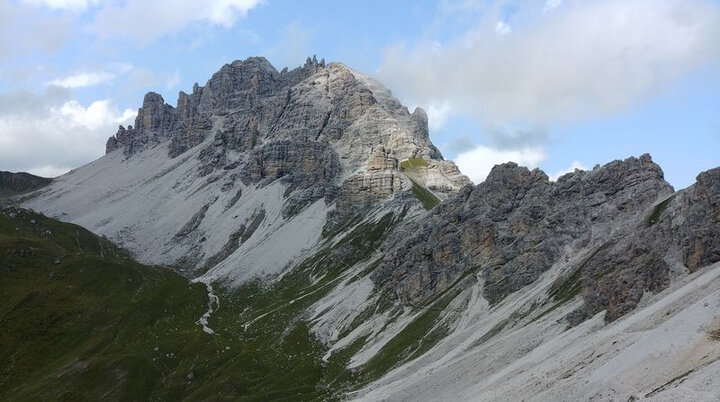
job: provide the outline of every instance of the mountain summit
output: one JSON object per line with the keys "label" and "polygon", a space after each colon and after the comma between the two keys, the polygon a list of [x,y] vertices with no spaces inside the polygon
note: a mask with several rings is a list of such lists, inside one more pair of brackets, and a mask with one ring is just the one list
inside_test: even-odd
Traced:
{"label": "mountain summit", "polygon": [[[720,391],[720,313],[720,167],[700,174],[694,185],[676,192],[665,180],[662,170],[648,154],[615,161],[588,171],[575,171],[552,181],[539,169],[531,170],[511,162],[495,166],[484,183],[474,185],[430,143],[426,112],[406,110],[381,84],[341,64],[309,58],[303,67],[278,72],[266,59],[257,57],[225,65],[203,86],[195,85],[191,94],[181,92],[174,108],[157,93],[146,94],[133,127],[122,127],[108,140],[106,155],[14,200],[26,207],[85,227],[129,249],[140,262],[170,267],[195,282],[206,284],[207,298],[187,297],[182,312],[201,311],[193,324],[185,316],[173,347],[159,365],[142,365],[152,376],[129,371],[123,378],[157,378],[142,385],[146,396],[172,395],[174,399],[224,399],[253,398],[401,400],[712,400]],[[6,221],[6,238],[13,238],[12,225],[27,226],[44,239],[29,214],[12,210]],[[104,363],[103,349],[128,356],[113,338],[90,339],[92,355]],[[74,361],[59,371],[80,381],[85,378]],[[165,341],[152,323],[139,326]],[[157,349],[128,345],[136,355]],[[85,256],[78,239],[77,259]],[[75,229],[66,229],[63,245]]]}
{"label": "mountain summit", "polygon": [[[277,274],[303,250],[318,242],[323,230],[361,210],[393,200],[430,206],[471,182],[430,143],[426,112],[418,108],[411,114],[383,86],[341,64],[308,59],[304,67],[278,72],[265,58],[255,57],[223,66],[204,86],[195,85],[191,95],[180,92],[176,108],[166,104],[159,94],[151,92],[145,96],[134,126],[122,127],[107,142],[107,156],[61,179],[64,183],[45,194],[50,198],[60,187],[71,186],[75,191],[48,204],[43,196],[37,199],[46,211],[64,216],[112,238],[131,250],[144,262],[177,266],[185,270],[199,272],[217,267],[225,273],[245,278],[258,273]],[[263,254],[276,256],[265,264],[245,254],[260,251],[254,241],[226,244],[241,225],[257,230]],[[224,271],[241,259],[252,263],[252,272],[232,267],[233,274]],[[287,232],[297,233],[301,229],[306,235],[288,242]],[[250,240],[249,231],[243,237]]]}

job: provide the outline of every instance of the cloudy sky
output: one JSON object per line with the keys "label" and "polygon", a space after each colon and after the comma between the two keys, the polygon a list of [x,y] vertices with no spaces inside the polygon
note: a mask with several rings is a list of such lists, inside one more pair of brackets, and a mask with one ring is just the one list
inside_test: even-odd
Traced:
{"label": "cloudy sky", "polygon": [[226,62],[264,54],[277,68],[300,66],[309,54],[344,63],[383,82],[409,107],[421,106],[428,111],[433,142],[476,182],[482,181],[492,165],[509,160],[545,170],[551,177],[572,170],[648,152],[663,166],[667,178],[677,189],[691,184],[698,172],[720,165],[720,0],[570,0],[320,1],[233,0],[0,0],[0,170],[25,171],[52,177],[102,156],[106,138],[115,132],[118,124],[131,124],[145,91],[156,91],[174,105],[179,90],[190,91],[194,82],[202,84]]}

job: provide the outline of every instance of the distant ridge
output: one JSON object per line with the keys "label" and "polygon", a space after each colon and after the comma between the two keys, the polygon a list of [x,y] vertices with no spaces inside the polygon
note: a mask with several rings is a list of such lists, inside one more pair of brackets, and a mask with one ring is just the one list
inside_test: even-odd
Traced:
{"label": "distant ridge", "polygon": [[0,171],[0,197],[5,197],[17,195],[32,191],[46,186],[52,183],[53,179],[41,177],[24,172],[19,172],[15,173],[6,171]]}

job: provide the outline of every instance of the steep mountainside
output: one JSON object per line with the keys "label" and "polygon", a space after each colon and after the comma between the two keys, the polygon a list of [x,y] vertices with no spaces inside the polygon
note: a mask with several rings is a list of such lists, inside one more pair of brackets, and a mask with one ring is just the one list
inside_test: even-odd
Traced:
{"label": "steep mountainside", "polygon": [[675,193],[662,178],[662,171],[646,156],[617,161],[591,171],[570,173],[553,183],[541,172],[506,164],[494,168],[487,181],[436,207],[426,221],[416,224],[412,236],[388,240],[395,245],[387,253],[372,279],[407,305],[441,307],[421,342],[438,342],[420,358],[398,368],[362,393],[368,399],[390,396],[451,400],[476,399],[481,400],[599,400],[648,398],[659,400],[716,400],[720,379],[712,372],[719,367],[720,287],[717,280],[720,270],[720,167],[700,174],[695,185]]}
{"label": "steep mountainside", "polygon": [[[486,181],[474,186],[429,141],[426,114],[418,108],[411,114],[383,86],[343,65],[309,59],[304,67],[279,72],[261,57],[225,65],[205,86],[195,86],[191,95],[181,93],[176,107],[168,106],[158,94],[146,94],[134,127],[122,128],[108,140],[106,155],[21,199],[22,205],[100,233],[132,251],[141,262],[170,266],[208,287],[211,301],[219,297],[220,306],[201,319],[202,336],[225,338],[265,351],[280,350],[275,342],[289,338],[304,346],[294,354],[315,368],[298,398],[349,396],[357,399],[494,400],[674,399],[679,396],[708,401],[720,390],[720,379],[713,375],[719,355],[720,291],[718,284],[720,253],[720,168],[703,172],[692,187],[675,192],[648,154],[565,175],[553,183],[543,172],[508,163],[494,167]],[[224,395],[262,397],[255,388],[238,387]],[[258,366],[272,371],[281,355],[273,354],[270,363]],[[226,368],[240,367],[230,358]]]}
{"label": "steep mountainside", "polygon": [[222,305],[222,313],[213,316],[216,332],[200,325],[209,303],[205,285],[192,283],[168,269],[141,265],[131,259],[128,252],[76,225],[60,222],[18,207],[5,207],[0,210],[0,290],[3,297],[0,314],[0,401],[196,400],[228,400],[331,399],[338,394],[333,384],[348,375],[342,364],[321,362],[323,347],[308,334],[304,323],[291,323],[277,333],[270,328],[246,329],[236,320],[243,306]]}
{"label": "steep mountainside", "polygon": [[5,197],[17,195],[41,188],[48,185],[52,182],[52,179],[37,176],[23,172],[14,173],[12,172],[0,171],[0,197]]}

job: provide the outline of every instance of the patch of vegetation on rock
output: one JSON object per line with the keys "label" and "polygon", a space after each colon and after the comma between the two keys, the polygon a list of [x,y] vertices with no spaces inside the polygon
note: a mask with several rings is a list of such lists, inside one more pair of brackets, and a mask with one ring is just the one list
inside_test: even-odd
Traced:
{"label": "patch of vegetation on rock", "polygon": [[411,158],[400,162],[400,165],[403,170],[408,170],[417,169],[423,167],[427,167],[429,166],[429,162],[421,158]]}
{"label": "patch of vegetation on rock", "polygon": [[670,202],[674,197],[674,195],[667,198],[656,205],[651,213],[648,218],[647,221],[648,226],[652,226],[658,222],[662,214],[667,208]]}
{"label": "patch of vegetation on rock", "polygon": [[415,196],[422,204],[425,209],[428,210],[432,209],[440,203],[440,199],[438,198],[431,192],[413,180],[411,180],[413,184],[412,183],[411,191]]}

